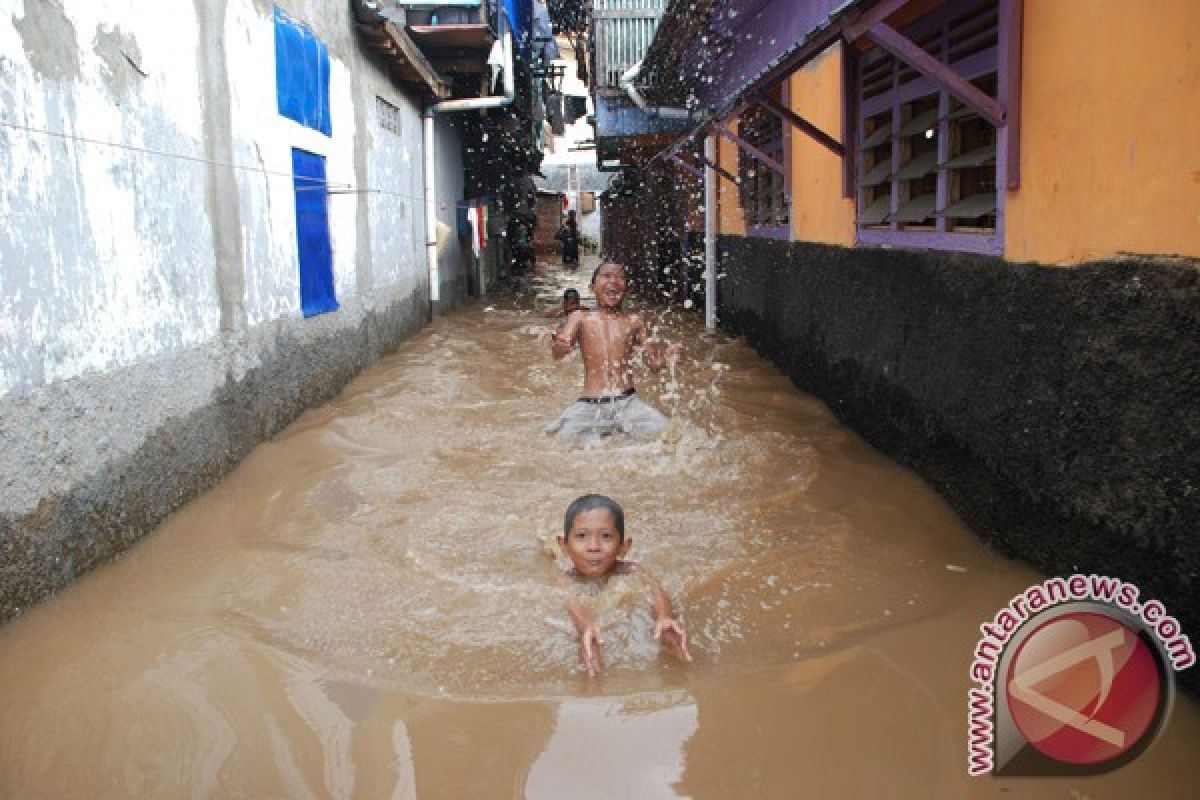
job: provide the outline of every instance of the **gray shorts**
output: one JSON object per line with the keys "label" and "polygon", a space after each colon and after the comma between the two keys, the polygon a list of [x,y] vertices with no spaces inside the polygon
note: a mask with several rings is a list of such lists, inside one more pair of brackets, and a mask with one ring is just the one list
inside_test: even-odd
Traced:
{"label": "gray shorts", "polygon": [[600,437],[621,433],[638,438],[652,438],[663,433],[669,425],[668,418],[631,393],[625,396],[588,400],[580,399],[566,408],[558,419],[545,428],[546,433],[569,439],[592,436]]}

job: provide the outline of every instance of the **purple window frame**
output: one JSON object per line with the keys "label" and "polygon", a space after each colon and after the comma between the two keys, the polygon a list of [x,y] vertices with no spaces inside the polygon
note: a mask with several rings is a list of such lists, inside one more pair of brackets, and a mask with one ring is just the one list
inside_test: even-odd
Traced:
{"label": "purple window frame", "polygon": [[[790,240],[792,227],[791,144],[791,126],[780,121],[781,135],[779,160],[784,167],[783,184],[783,200],[787,207],[788,221],[786,225],[771,225],[753,224],[747,218],[744,200],[739,195],[739,201],[742,205],[746,237]],[[790,88],[786,78],[781,85],[781,99],[785,106],[790,102]],[[766,169],[760,165],[757,169]]]}
{"label": "purple window frame", "polygon": [[[863,187],[855,187],[856,242],[863,245],[885,245],[950,250],[998,255],[1003,254],[1007,186],[1008,182],[1009,127],[1003,126],[996,129],[996,184],[997,199],[995,231],[988,233],[960,233],[946,230],[946,217],[937,217],[933,231],[900,230],[896,222],[887,223],[887,229],[865,228],[857,221],[863,202]],[[864,175],[864,151],[861,144],[865,138],[864,122],[872,116],[890,108],[892,126],[898,123],[900,106],[919,98],[937,95],[939,108],[938,163],[949,159],[948,93],[923,74],[901,87],[894,86],[896,65],[893,70],[893,88],[866,101],[862,99],[863,72],[869,65],[871,50],[858,56],[852,99],[855,124],[854,153],[856,176]],[[967,81],[991,73],[996,73],[998,99],[1003,103],[1012,95],[1015,64],[1009,49],[1011,16],[1006,7],[1011,0],[997,0],[997,45],[948,65]],[[941,27],[939,39],[939,59],[943,57],[946,40],[945,23],[962,12],[962,5],[950,2],[924,16],[902,31],[909,39],[917,39]],[[944,208],[946,187],[945,171],[939,171],[937,182],[938,206]],[[892,214],[897,210],[898,188],[894,176],[891,181]],[[892,165],[897,163],[899,142],[893,139]]]}

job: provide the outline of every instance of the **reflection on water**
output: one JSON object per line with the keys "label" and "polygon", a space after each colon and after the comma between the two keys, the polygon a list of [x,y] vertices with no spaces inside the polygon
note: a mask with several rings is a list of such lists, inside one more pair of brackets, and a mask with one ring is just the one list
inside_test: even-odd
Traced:
{"label": "reflection on water", "polygon": [[569,798],[585,800],[625,797],[653,800],[679,796],[674,788],[683,778],[685,746],[698,728],[698,708],[684,692],[638,694],[621,698],[567,699],[558,704],[555,728],[545,748],[534,763],[524,788],[528,798]]}
{"label": "reflection on water", "polygon": [[[1165,737],[1131,767],[1096,780],[998,782],[966,779],[965,710],[968,660],[982,622],[1035,576],[986,553],[926,485],[873,452],[737,340],[704,336],[692,317],[657,313],[655,331],[688,347],[678,371],[640,377],[639,393],[674,419],[663,441],[567,447],[540,431],[579,392],[580,363],[553,364],[538,336],[562,283],[538,302],[502,300],[444,317],[253,454],[222,484],[181,510],[136,549],[0,631],[0,796],[5,797],[832,797],[1181,797],[1199,777],[1200,720],[1191,701],[1179,702]],[[652,643],[646,610],[617,603],[608,617],[605,675],[590,683],[581,669],[555,577],[553,541],[568,502],[590,490],[610,494],[625,505],[632,552],[671,592],[690,632],[695,663],[685,667]]]}

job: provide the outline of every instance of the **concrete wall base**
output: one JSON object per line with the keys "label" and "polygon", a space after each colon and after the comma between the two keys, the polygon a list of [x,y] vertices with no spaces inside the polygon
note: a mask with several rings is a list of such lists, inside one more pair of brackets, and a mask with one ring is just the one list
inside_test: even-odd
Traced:
{"label": "concrete wall base", "polygon": [[349,380],[430,320],[426,289],[420,285],[410,293],[387,297],[377,291],[369,308],[349,308],[306,320],[293,318],[272,323],[198,348],[113,372],[83,377],[0,397],[0,441],[3,445],[3,500],[0,504],[0,620],[9,619],[86,571],[121,552],[155,528],[168,514],[215,484],[259,443],[279,431],[306,409],[331,399]]}

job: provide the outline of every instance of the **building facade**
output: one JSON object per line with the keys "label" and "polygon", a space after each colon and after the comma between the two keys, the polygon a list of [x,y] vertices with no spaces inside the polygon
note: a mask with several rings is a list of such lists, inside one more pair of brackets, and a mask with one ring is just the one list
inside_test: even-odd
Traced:
{"label": "building facade", "polygon": [[[447,3],[476,21],[441,30],[420,3],[223,0],[203,3],[9,0],[0,15],[0,168],[6,176],[0,194],[0,617],[6,619],[138,539],[183,502],[212,485],[256,445],[306,408],[331,398],[348,379],[468,292],[469,246],[456,233],[455,207],[466,197],[462,115],[437,114],[424,136],[422,114],[432,101],[455,100],[463,83],[478,94],[501,13],[529,17],[530,1]],[[438,168],[428,194],[422,160],[427,144],[436,147]],[[531,48],[525,27],[504,22],[504,30],[526,32],[518,47]],[[436,73],[444,62],[457,70],[450,79]],[[400,70],[400,57],[425,70]],[[377,32],[385,27],[396,37],[390,45]]]}
{"label": "building facade", "polygon": [[[635,134],[612,139],[607,152],[625,160],[621,191],[609,196],[608,221],[663,218],[659,225],[619,226],[618,248],[641,275],[672,274],[696,293],[704,290],[686,242],[704,237],[704,179],[716,180],[717,310],[721,326],[746,338],[877,446],[923,474],[985,539],[1049,572],[1106,571],[1140,583],[1200,627],[1200,491],[1200,393],[1196,392],[1200,311],[1200,178],[1195,163],[1200,141],[1200,6],[1180,0],[1137,9],[1114,0],[881,0],[874,2],[672,2],[642,60],[637,90],[650,107],[684,109],[703,118],[665,145]],[[1154,52],[1153,64],[1128,54]]]}

